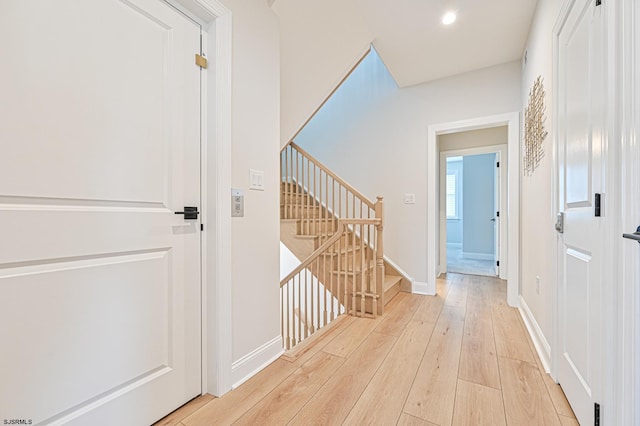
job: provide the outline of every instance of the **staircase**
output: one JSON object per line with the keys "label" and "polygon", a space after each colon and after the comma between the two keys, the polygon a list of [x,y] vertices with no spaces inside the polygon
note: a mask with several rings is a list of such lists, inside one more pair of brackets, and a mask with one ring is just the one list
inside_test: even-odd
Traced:
{"label": "staircase", "polygon": [[379,196],[375,202],[371,201],[294,143],[290,142],[281,150],[281,240],[302,263],[281,281],[282,332],[284,348],[290,349],[315,332],[343,314],[373,318],[384,314],[384,306],[399,292],[403,276],[385,272],[392,269],[383,259],[383,199]]}

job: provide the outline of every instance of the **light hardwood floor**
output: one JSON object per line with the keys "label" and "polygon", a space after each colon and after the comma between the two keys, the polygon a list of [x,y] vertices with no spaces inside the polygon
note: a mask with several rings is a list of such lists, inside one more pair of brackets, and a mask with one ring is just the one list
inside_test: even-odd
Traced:
{"label": "light hardwood floor", "polygon": [[244,384],[218,399],[207,395],[200,397],[158,422],[159,425],[335,425],[516,425],[578,425],[562,391],[544,371],[518,312],[506,304],[506,282],[495,278],[466,275],[449,274],[438,281],[438,294],[434,297],[399,293],[390,303],[385,317],[374,320],[346,317],[302,350],[283,356]]}

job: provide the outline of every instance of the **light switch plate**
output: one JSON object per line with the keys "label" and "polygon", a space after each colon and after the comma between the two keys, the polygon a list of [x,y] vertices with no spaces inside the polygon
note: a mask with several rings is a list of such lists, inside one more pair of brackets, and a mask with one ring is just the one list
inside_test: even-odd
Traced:
{"label": "light switch plate", "polygon": [[404,204],[415,204],[416,200],[415,199],[415,194],[413,193],[405,193],[404,196]]}
{"label": "light switch plate", "polygon": [[232,189],[232,211],[231,213],[232,217],[244,217],[244,197],[243,192],[239,189]]}
{"label": "light switch plate", "polygon": [[262,171],[250,169],[250,184],[249,189],[252,190],[257,190],[264,191],[264,172]]}

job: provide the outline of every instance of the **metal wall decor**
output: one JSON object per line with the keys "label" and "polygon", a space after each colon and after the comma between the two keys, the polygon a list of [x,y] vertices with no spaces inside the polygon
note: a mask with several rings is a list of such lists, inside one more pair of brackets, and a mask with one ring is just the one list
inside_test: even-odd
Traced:
{"label": "metal wall decor", "polygon": [[538,76],[533,85],[529,93],[529,101],[524,113],[524,149],[523,158],[525,175],[532,175],[539,164],[544,155],[543,143],[548,133],[545,128],[545,115],[546,109],[544,101],[545,94],[542,77]]}

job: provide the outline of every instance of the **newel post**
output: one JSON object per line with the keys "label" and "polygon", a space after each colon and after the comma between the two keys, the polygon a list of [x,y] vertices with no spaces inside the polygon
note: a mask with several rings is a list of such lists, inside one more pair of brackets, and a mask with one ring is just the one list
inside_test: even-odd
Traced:
{"label": "newel post", "polygon": [[383,236],[384,222],[384,206],[383,197],[378,196],[375,205],[375,215],[376,219],[380,219],[380,223],[376,225],[377,231],[377,241],[375,253],[376,253],[376,294],[379,296],[377,306],[377,314],[382,316],[385,302],[384,299],[384,278],[385,274],[384,269],[384,240]]}

